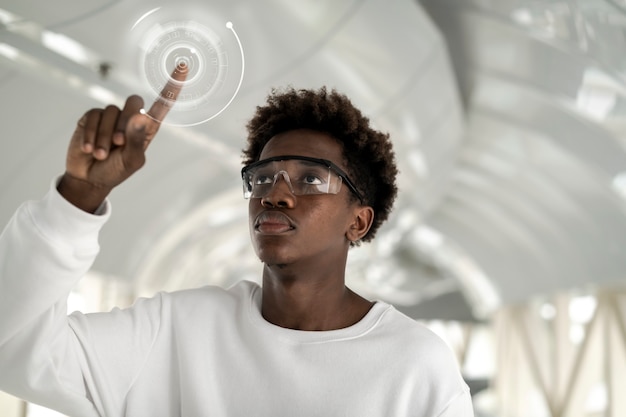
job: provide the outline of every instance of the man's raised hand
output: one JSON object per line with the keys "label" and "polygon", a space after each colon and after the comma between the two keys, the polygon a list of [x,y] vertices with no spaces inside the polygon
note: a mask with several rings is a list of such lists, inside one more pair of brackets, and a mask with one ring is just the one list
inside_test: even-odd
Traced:
{"label": "man's raised hand", "polygon": [[112,189],[121,183],[142,167],[145,161],[145,151],[155,136],[163,120],[173,105],[181,90],[188,73],[186,66],[180,65],[172,72],[171,79],[163,89],[160,95],[147,113],[142,112],[144,101],[137,95],[128,97],[123,109],[110,105],[103,109],[92,109],[85,113],[79,121],[71,139],[67,155],[66,170],[57,188],[63,197],[79,208],[88,212],[94,212],[101,204]]}

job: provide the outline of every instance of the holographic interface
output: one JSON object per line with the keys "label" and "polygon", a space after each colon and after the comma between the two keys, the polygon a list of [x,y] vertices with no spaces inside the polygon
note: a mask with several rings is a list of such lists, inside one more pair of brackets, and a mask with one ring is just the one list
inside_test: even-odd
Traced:
{"label": "holographic interface", "polygon": [[158,99],[163,87],[169,82],[175,81],[171,78],[172,70],[181,65],[186,66],[188,73],[176,102],[172,102],[172,107],[164,123],[179,126],[191,126],[204,123],[216,117],[230,105],[240,89],[244,74],[245,61],[243,47],[231,21],[220,21],[217,17],[209,15],[206,9],[202,11],[172,7],[158,7],[144,14],[135,22],[131,29],[131,43],[135,49],[129,53],[137,62],[136,66],[141,83],[142,94],[146,103]]}

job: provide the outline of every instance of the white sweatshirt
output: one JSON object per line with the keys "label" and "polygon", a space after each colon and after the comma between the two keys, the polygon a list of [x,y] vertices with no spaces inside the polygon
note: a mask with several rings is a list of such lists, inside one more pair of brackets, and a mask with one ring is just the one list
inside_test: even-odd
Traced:
{"label": "white sweatshirt", "polygon": [[71,289],[91,265],[98,252],[97,234],[110,215],[108,202],[102,215],[89,215],[66,202],[53,187],[42,201],[26,203],[17,211],[0,238],[0,389],[75,417],[128,417],[353,416],[472,417],[471,397],[448,346],[432,332],[380,300],[359,323],[345,329],[315,332],[285,329],[266,322],[260,314],[261,290],[255,283],[241,282],[227,290],[211,287],[161,294],[149,299],[138,299],[132,308],[96,314],[66,314],[66,299]]}

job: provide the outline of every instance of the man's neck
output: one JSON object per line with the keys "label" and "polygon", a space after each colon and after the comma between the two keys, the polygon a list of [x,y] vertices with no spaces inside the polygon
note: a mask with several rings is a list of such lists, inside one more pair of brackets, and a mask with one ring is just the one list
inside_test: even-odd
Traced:
{"label": "man's neck", "polygon": [[299,274],[286,267],[271,267],[265,266],[263,277],[262,315],[268,321],[279,326],[292,329],[317,331],[332,330],[348,327],[360,321],[374,304],[353,292],[345,286],[343,270],[335,276],[326,274],[330,272]]}

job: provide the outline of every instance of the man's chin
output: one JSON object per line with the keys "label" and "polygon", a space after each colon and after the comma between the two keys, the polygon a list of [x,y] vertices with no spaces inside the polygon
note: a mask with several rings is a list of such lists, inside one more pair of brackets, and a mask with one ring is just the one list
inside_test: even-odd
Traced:
{"label": "man's chin", "polygon": [[255,247],[255,251],[259,260],[267,266],[278,267],[286,267],[294,261],[293,256],[291,252],[291,248],[286,245],[275,245],[263,244]]}
{"label": "man's chin", "polygon": [[286,263],[270,263],[264,262],[265,266],[269,268],[273,268],[284,269],[288,267],[288,264]]}

